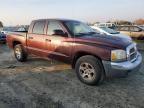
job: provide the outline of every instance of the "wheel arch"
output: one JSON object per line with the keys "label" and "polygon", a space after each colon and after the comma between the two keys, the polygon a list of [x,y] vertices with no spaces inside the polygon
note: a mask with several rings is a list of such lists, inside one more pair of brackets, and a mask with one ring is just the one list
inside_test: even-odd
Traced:
{"label": "wheel arch", "polygon": [[23,44],[21,42],[17,41],[13,41],[13,45],[12,43],[13,48],[17,45],[19,44]]}
{"label": "wheel arch", "polygon": [[81,52],[77,52],[73,58],[72,65],[73,70],[75,67],[76,62],[79,58],[83,56],[90,55],[95,57],[101,61],[102,63],[102,59],[98,56],[94,54],[88,53],[89,52],[79,51]]}

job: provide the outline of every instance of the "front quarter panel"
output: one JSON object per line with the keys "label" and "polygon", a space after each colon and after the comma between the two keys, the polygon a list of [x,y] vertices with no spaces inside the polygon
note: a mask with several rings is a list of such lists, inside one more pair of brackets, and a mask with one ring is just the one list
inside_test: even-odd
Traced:
{"label": "front quarter panel", "polygon": [[86,42],[75,41],[74,45],[74,49],[72,53],[74,53],[71,55],[77,55],[79,53],[83,53],[81,52],[93,55],[101,59],[102,60],[110,61],[111,57],[110,59],[111,55],[111,51],[110,47],[107,47],[102,45],[94,44]]}

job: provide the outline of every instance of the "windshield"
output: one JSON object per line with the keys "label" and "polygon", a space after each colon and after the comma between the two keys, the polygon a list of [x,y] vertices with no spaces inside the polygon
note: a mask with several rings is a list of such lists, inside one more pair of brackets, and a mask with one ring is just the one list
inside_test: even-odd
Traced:
{"label": "windshield", "polygon": [[95,31],[90,27],[88,25],[81,22],[75,21],[68,21],[64,22],[64,23],[67,28],[68,28],[72,35],[76,36],[77,37],[86,35],[95,34],[96,34],[96,31]]}
{"label": "windshield", "polygon": [[102,29],[107,32],[111,34],[118,34],[120,33],[112,29],[105,27],[99,27]]}

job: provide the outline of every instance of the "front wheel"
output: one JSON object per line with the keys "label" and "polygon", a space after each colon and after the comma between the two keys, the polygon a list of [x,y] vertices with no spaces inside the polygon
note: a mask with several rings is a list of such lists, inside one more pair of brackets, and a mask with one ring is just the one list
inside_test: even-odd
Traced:
{"label": "front wheel", "polygon": [[18,44],[19,45],[15,45],[14,49],[14,53],[15,57],[18,61],[23,62],[27,60],[27,55],[25,51],[24,50],[22,45]]}
{"label": "front wheel", "polygon": [[99,59],[96,58],[92,56],[88,55],[86,56],[84,56],[78,59],[78,61],[76,63],[75,69],[78,77],[80,80],[86,84],[91,85],[98,85],[100,83],[104,76],[103,77],[104,70],[102,64]]}

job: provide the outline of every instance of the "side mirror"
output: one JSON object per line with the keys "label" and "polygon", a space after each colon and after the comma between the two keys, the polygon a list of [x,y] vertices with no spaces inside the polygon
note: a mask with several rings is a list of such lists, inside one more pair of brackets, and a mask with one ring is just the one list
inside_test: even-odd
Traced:
{"label": "side mirror", "polygon": [[61,30],[54,30],[54,34],[52,35],[57,35],[67,37],[69,35]]}

